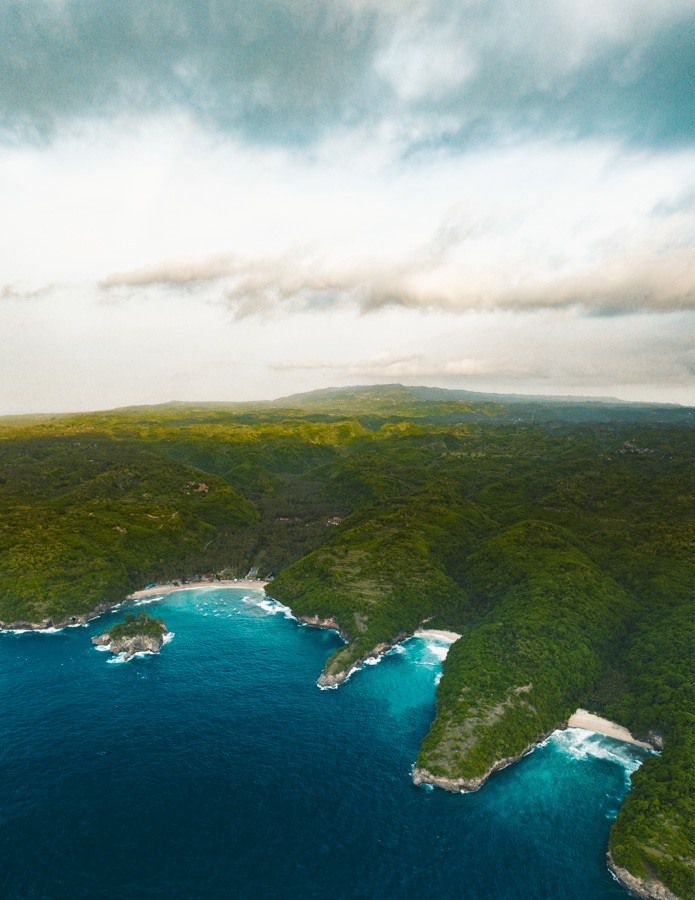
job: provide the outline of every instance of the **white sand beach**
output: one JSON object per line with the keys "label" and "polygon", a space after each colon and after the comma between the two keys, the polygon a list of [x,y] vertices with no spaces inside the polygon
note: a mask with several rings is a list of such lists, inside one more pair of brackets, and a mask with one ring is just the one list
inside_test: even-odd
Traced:
{"label": "white sand beach", "polygon": [[650,744],[637,740],[627,728],[611,721],[591,713],[584,709],[580,708],[568,719],[567,727],[575,727],[598,733],[648,749],[653,749]]}
{"label": "white sand beach", "polygon": [[141,599],[149,597],[159,596],[178,591],[205,588],[218,588],[223,587],[247,590],[254,590],[263,591],[268,582],[261,580],[228,580],[193,582],[178,585],[170,584],[156,585],[128,594],[127,599]]}
{"label": "white sand beach", "polygon": [[424,629],[420,628],[413,633],[415,637],[438,639],[451,642],[452,643],[460,639],[461,635],[455,632],[439,629]]}

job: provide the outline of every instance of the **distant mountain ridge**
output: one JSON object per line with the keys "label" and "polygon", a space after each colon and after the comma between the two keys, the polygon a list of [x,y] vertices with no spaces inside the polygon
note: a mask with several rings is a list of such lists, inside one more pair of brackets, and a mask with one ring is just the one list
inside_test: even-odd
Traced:
{"label": "distant mountain ridge", "polygon": [[264,413],[277,418],[290,413],[294,417],[303,413],[310,415],[322,414],[336,416],[403,415],[429,418],[443,413],[445,404],[450,406],[450,413],[481,415],[486,419],[495,416],[502,420],[511,418],[517,421],[529,420],[594,421],[613,421],[615,411],[622,421],[646,421],[662,414],[682,421],[695,423],[695,407],[663,402],[628,401],[608,396],[509,394],[445,388],[435,386],[390,383],[382,384],[330,387],[286,395],[271,400],[231,401],[225,400],[213,401],[173,400],[155,404],[137,404],[89,412],[33,413],[18,415],[0,416],[0,420],[4,425],[66,417],[123,415],[132,416],[171,414],[184,414],[198,420],[213,413],[234,416]]}
{"label": "distant mountain ridge", "polygon": [[[615,397],[602,397],[571,395],[551,395],[511,394],[475,391],[464,389],[454,389],[422,385],[410,386],[399,383],[330,387],[284,396],[271,402],[278,405],[290,403],[306,404],[328,400],[353,399],[360,397],[384,398],[384,395],[400,399],[413,398],[432,402],[457,400],[492,401],[504,403],[523,402],[554,403],[588,403],[635,404]],[[676,404],[648,404],[638,401],[637,405],[671,406]]]}

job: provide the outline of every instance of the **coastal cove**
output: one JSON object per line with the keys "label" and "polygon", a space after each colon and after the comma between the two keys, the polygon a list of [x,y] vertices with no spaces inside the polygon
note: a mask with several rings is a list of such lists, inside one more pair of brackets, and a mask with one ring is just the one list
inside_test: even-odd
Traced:
{"label": "coastal cove", "polygon": [[[159,877],[138,882],[138,897],[230,896],[298,896],[375,897],[386,891],[457,897],[464,882],[467,897],[512,900],[536,896],[603,898],[627,896],[605,867],[606,836],[628,786],[628,778],[644,757],[644,750],[573,726],[553,734],[526,758],[490,780],[483,791],[462,797],[414,787],[409,773],[432,716],[435,685],[452,636],[422,632],[391,649],[338,691],[316,691],[316,676],[341,639],[329,629],[298,627],[289,610],[255,590],[208,586],[135,598],[134,603],[151,602],[177,638],[164,654],[109,667],[87,640],[117,620],[109,614],[81,629],[69,629],[52,635],[6,634],[0,638],[0,678],[7,695],[31,698],[11,714],[2,753],[9,777],[9,801],[1,832],[4,858],[13,860],[2,876],[3,897],[62,896],[60,884],[71,884],[71,897],[104,897],[133,888],[153,853]],[[64,827],[56,844],[50,844],[45,826],[64,806]],[[117,873],[102,893],[97,876],[106,852]],[[66,764],[54,778],[36,777],[59,756]],[[37,868],[22,864],[37,848],[42,862]],[[222,853],[231,864],[220,873],[213,860]],[[98,813],[91,800],[97,792],[107,814]]]}

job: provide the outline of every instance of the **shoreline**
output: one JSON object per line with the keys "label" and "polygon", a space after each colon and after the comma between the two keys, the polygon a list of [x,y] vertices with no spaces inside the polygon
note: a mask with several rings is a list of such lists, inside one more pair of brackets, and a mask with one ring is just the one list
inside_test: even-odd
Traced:
{"label": "shoreline", "polygon": [[567,720],[566,727],[577,728],[596,733],[649,750],[657,749],[654,744],[636,739],[627,728],[617,723],[592,713],[583,708],[579,708]]}
{"label": "shoreline", "polygon": [[412,775],[414,785],[430,784],[450,792],[464,793],[477,791],[494,773],[512,765],[531,753],[555,732],[571,728],[575,728],[608,737],[653,752],[663,749],[655,742],[641,741],[634,737],[627,728],[612,721],[591,713],[582,708],[578,708],[565,723],[559,725],[529,745],[518,755],[497,759],[485,773],[468,778],[458,778],[435,774],[422,767],[415,766]]}
{"label": "shoreline", "polygon": [[56,622],[51,616],[39,622],[18,621],[11,623],[0,622],[0,633],[56,633],[66,628],[80,627],[122,607],[127,601],[161,597],[179,591],[208,588],[236,588],[242,590],[254,590],[265,593],[265,587],[269,582],[261,580],[242,579],[237,581],[227,580],[208,582],[192,582],[178,585],[166,584],[138,590],[126,595],[123,600],[112,603],[102,603],[97,605],[90,612],[69,616]]}
{"label": "shoreline", "polygon": [[125,600],[135,600],[158,596],[162,596],[179,591],[209,588],[235,588],[243,590],[258,590],[265,593],[265,587],[270,582],[261,580],[241,579],[235,580],[227,579],[225,580],[190,582],[178,584],[163,584],[134,591],[126,596]]}
{"label": "shoreline", "polygon": [[414,637],[439,640],[445,641],[450,643],[454,643],[462,637],[461,633],[443,629],[437,629],[419,628],[411,635]]}
{"label": "shoreline", "polygon": [[678,896],[674,893],[662,882],[658,879],[654,878],[645,879],[634,875],[627,869],[615,862],[610,850],[608,850],[606,857],[608,869],[617,882],[624,888],[643,900],[679,900]]}
{"label": "shoreline", "polygon": [[[330,673],[322,671],[317,681],[317,686],[322,690],[335,689],[349,680],[351,676],[367,665],[375,665],[395,647],[415,637],[423,639],[438,640],[451,645],[461,638],[460,634],[456,632],[442,629],[429,629],[420,627],[411,633],[402,632],[391,640],[378,643],[354,662],[349,668]],[[300,617],[300,621],[312,625],[337,630],[341,637],[345,639],[344,634],[334,619],[321,620],[316,617]]]}

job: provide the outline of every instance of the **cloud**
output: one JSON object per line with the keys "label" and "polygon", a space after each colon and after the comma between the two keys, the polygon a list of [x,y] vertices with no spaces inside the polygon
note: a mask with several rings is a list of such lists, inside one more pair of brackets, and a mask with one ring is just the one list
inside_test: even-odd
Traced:
{"label": "cloud", "polygon": [[329,310],[337,306],[356,306],[364,315],[387,307],[445,311],[462,314],[473,311],[529,311],[573,308],[590,315],[615,315],[649,312],[663,313],[695,309],[695,254],[692,244],[663,250],[647,246],[627,246],[619,253],[610,253],[574,275],[530,274],[524,279],[502,265],[492,272],[473,265],[468,272],[465,255],[458,265],[449,264],[449,256],[466,237],[458,230],[439,229],[431,240],[406,259],[389,262],[382,260],[352,260],[341,265],[306,254],[253,260],[219,258],[183,265],[161,266],[107,276],[99,285],[103,290],[124,289],[126,293],[139,289],[182,287],[203,292],[213,283],[216,296],[227,304],[238,319],[246,316]]}
{"label": "cloud", "polygon": [[[487,322],[486,328],[494,328],[495,338],[488,337],[475,355],[465,355],[451,348],[461,343],[461,335],[442,336],[423,351],[405,355],[383,354],[355,359],[290,357],[271,363],[271,368],[280,374],[305,374],[315,379],[318,373],[322,383],[347,384],[362,380],[378,383],[431,383],[491,390],[546,390],[570,385],[576,388],[608,388],[612,385],[689,385],[692,391],[695,366],[695,343],[693,339],[693,318],[672,317],[664,329],[655,333],[654,324],[633,316],[626,325],[599,323],[595,320],[579,319],[570,311],[559,311],[544,321],[545,328],[539,329],[539,319],[531,314]],[[483,314],[482,319],[467,318],[467,326],[475,335],[475,342],[481,344],[481,325],[490,314]]]}
{"label": "cloud", "polygon": [[271,364],[271,368],[279,372],[296,371],[314,372],[318,371],[351,377],[364,377],[385,381],[402,378],[410,379],[417,378],[443,380],[457,379],[471,377],[525,377],[538,375],[537,367],[516,365],[488,359],[472,358],[457,358],[444,361],[428,359],[424,354],[414,354],[403,357],[383,356],[348,363],[319,361],[279,361]]}
{"label": "cloud", "polygon": [[151,286],[160,286],[177,287],[196,286],[228,277],[238,272],[244,266],[227,256],[222,256],[199,262],[179,263],[144,268],[129,272],[117,273],[108,276],[98,283],[98,287],[105,290],[116,288],[139,288]]}
{"label": "cloud", "polygon": [[0,10],[0,126],[6,140],[45,140],[83,120],[127,114],[136,117],[181,110],[213,129],[242,135],[246,140],[308,146],[330,131],[389,122],[400,134],[404,147],[458,146],[512,135],[615,136],[623,140],[655,144],[692,143],[694,136],[695,11],[690,0],[570,0],[483,0],[453,4],[439,0],[362,0],[235,0],[176,0],[147,4],[134,0],[111,3],[90,0],[7,0]]}
{"label": "cloud", "polygon": [[57,286],[54,284],[43,285],[39,287],[30,289],[12,284],[6,284],[0,287],[0,300],[24,301],[28,301],[41,298],[53,291]]}

